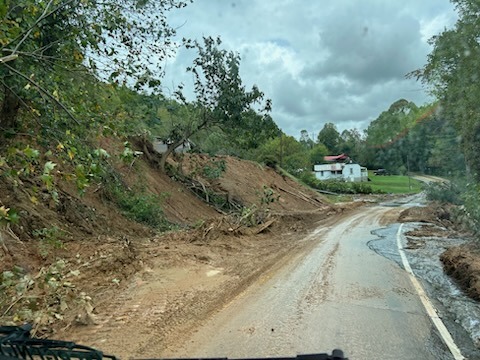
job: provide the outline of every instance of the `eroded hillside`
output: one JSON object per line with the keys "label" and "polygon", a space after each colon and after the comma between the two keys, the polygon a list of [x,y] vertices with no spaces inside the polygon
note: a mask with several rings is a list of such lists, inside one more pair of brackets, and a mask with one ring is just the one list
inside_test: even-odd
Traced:
{"label": "eroded hillside", "polygon": [[[179,266],[184,260],[209,263],[208,259],[216,257],[217,250],[225,248],[233,254],[248,250],[256,242],[268,238],[256,252],[280,256],[276,244],[288,250],[292,244],[284,243],[289,235],[304,230],[314,222],[336,212],[316,193],[270,168],[231,157],[210,158],[204,155],[188,155],[170,162],[170,175],[163,173],[156,167],[155,154],[144,154],[128,164],[115,158],[123,149],[120,142],[102,138],[99,145],[111,155],[110,162],[116,177],[125,187],[139,194],[134,203],[139,212],[144,210],[142,200],[149,204],[153,199],[159,203],[164,217],[169,221],[169,231],[163,233],[137,221],[116,202],[106,183],[92,184],[82,196],[73,184],[59,177],[55,184],[59,201],[37,201],[39,184],[27,182],[18,183],[5,176],[1,178],[1,204],[7,208],[15,209],[19,216],[19,222],[3,227],[0,254],[0,270],[4,273],[3,294],[1,305],[1,323],[35,322],[37,331],[49,333],[53,330],[89,322],[98,303],[121,286],[155,259],[155,267]],[[221,171],[211,174],[214,163],[221,164]],[[55,170],[59,173],[67,169],[60,164]],[[185,243],[196,245],[184,247]]]}

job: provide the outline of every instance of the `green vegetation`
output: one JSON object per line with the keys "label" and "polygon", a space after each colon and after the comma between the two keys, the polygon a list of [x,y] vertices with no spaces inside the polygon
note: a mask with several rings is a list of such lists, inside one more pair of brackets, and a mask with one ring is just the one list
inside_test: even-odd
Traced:
{"label": "green vegetation", "polygon": [[7,312],[11,313],[13,321],[17,323],[34,323],[37,328],[63,319],[65,312],[73,306],[81,306],[90,305],[91,297],[77,289],[74,283],[76,278],[80,275],[79,266],[64,260],[57,260],[48,266],[42,267],[37,274],[30,274],[24,269],[18,266],[13,267],[12,270],[0,273],[0,294],[5,295],[0,298],[0,308],[7,308]]}
{"label": "green vegetation", "polygon": [[[395,101],[362,132],[357,129],[340,130],[325,118],[315,137],[303,129],[298,139],[282,132],[270,115],[272,103],[256,85],[247,90],[240,77],[240,54],[224,49],[221,39],[210,37],[176,40],[176,30],[167,23],[168,12],[188,5],[191,1],[167,0],[160,3],[149,0],[102,1],[62,0],[55,1],[7,0],[0,3],[0,179],[17,190],[28,184],[27,193],[33,205],[59,206],[62,183],[71,182],[82,197],[93,188],[106,190],[107,196],[128,216],[158,229],[168,229],[161,208],[161,196],[124,186],[118,170],[120,164],[131,170],[139,157],[149,158],[149,154],[131,144],[136,136],[148,141],[154,136],[164,141],[167,147],[158,165],[167,172],[166,161],[177,147],[188,141],[195,143],[195,150],[213,155],[230,154],[283,169],[316,189],[346,194],[380,192],[393,193],[420,192],[419,184],[405,175],[412,173],[442,175],[469,184],[443,199],[464,205],[472,218],[479,214],[480,157],[476,156],[480,131],[480,84],[473,75],[480,72],[480,32],[477,22],[478,6],[474,0],[452,0],[459,13],[457,24],[432,39],[433,50],[423,68],[410,73],[431,87],[436,102],[419,106],[405,99]],[[324,155],[348,154],[353,161],[372,169],[385,168],[395,175],[382,177],[371,175],[372,183],[319,182],[311,173],[313,166],[324,162]],[[161,84],[163,72],[159,65],[178,48],[193,52],[193,63],[185,70],[192,76],[194,99],[189,101],[180,86],[169,99],[163,92]],[[18,221],[19,215],[12,204],[0,202],[0,224],[5,228]],[[224,163],[212,161],[197,171],[208,179],[217,179],[225,172]],[[109,137],[124,144],[124,150],[110,153],[101,145]],[[202,189],[206,201],[229,205],[221,197]],[[443,191],[430,189],[431,196],[439,198]]]}
{"label": "green vegetation", "polygon": [[408,176],[397,175],[379,176],[375,176],[373,172],[369,172],[369,177],[372,181],[368,184],[376,191],[385,193],[402,194],[417,193],[422,191],[422,183]]}
{"label": "green vegetation", "polygon": [[[271,100],[264,100],[264,95],[255,85],[248,92],[243,85],[239,70],[240,58],[237,53],[221,49],[221,38],[214,39],[210,37],[204,37],[202,42],[194,40],[190,46],[196,49],[198,54],[192,63],[194,64],[186,69],[193,75],[194,83],[195,101],[189,102],[182,92],[182,85],[175,93],[178,102],[183,105],[185,116],[170,124],[166,136],[162,139],[167,145],[167,150],[163,152],[160,162],[160,169],[165,170],[166,159],[172,154],[174,150],[197,133],[215,128],[223,128],[228,129],[226,133],[234,133],[244,129],[248,131],[252,124],[251,117],[259,124],[268,123],[269,118],[267,114],[271,109]],[[255,112],[254,107],[261,108],[259,112]]]}
{"label": "green vegetation", "polygon": [[161,196],[149,193],[143,189],[128,189],[115,179],[106,187],[105,194],[107,199],[117,204],[118,206],[127,217],[150,226],[160,231],[170,230],[173,226],[166,220],[161,206],[164,200],[165,196]]}
{"label": "green vegetation", "polygon": [[463,203],[461,196],[462,192],[460,187],[455,183],[453,182],[433,182],[424,185],[424,189],[428,200],[435,201],[439,202],[443,204],[448,203],[459,205]]}
{"label": "green vegetation", "polygon": [[[448,176],[457,183],[463,183],[467,184],[461,190],[459,196],[472,225],[473,230],[480,232],[480,185],[480,158],[478,154],[478,144],[480,132],[480,104],[478,100],[480,93],[480,85],[476,75],[480,70],[480,30],[478,19],[479,5],[477,0],[451,0],[458,13],[458,18],[454,27],[444,30],[430,40],[433,48],[424,67],[410,74],[429,86],[441,105],[441,116],[445,125],[445,129],[439,127],[435,137],[439,150],[437,155],[442,155],[443,162],[439,164]],[[458,197],[454,195],[453,200],[457,201]]]}
{"label": "green vegetation", "polygon": [[333,193],[338,194],[368,194],[382,191],[374,189],[370,186],[370,183],[362,182],[348,182],[332,180],[318,180],[312,172],[303,172],[299,177],[302,182],[315,189],[319,190]]}
{"label": "green vegetation", "polygon": [[202,175],[207,179],[217,179],[221,177],[222,175],[226,170],[226,164],[224,160],[220,160],[216,161],[213,159],[203,167],[202,171]]}
{"label": "green vegetation", "polygon": [[65,231],[56,226],[51,226],[53,227],[38,229],[39,230],[34,230],[32,235],[36,238],[40,240],[39,247],[40,251],[40,255],[45,258],[49,255],[50,251],[54,249],[59,249],[65,247],[61,239],[66,236]]}

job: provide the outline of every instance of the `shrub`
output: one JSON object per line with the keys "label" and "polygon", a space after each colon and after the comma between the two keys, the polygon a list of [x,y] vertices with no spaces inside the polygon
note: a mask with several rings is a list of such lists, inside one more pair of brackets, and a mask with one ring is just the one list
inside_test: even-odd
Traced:
{"label": "shrub", "polygon": [[168,192],[160,195],[148,192],[142,184],[137,184],[133,189],[127,186],[116,171],[112,167],[108,166],[101,174],[101,182],[104,186],[101,193],[103,198],[116,204],[125,216],[135,221],[143,223],[158,230],[163,231],[170,230],[172,225],[165,217],[163,210],[161,206],[165,198],[169,196]]}
{"label": "shrub", "polygon": [[113,201],[121,209],[125,216],[134,220],[145,224],[161,231],[165,231],[170,229],[171,225],[165,218],[161,205],[165,197],[150,193],[149,193],[144,190],[134,190],[128,189],[115,179],[107,186],[104,193],[109,201]]}
{"label": "shrub", "polygon": [[480,205],[478,201],[480,193],[480,184],[475,182],[471,182],[466,185],[465,192],[463,193],[462,198],[464,201],[465,214],[468,220],[467,226],[478,235],[480,232]]}
{"label": "shrub", "polygon": [[226,170],[226,163],[224,159],[216,161],[213,159],[203,167],[202,171],[202,175],[207,179],[217,179],[221,177],[222,175]]}
{"label": "shrub", "polygon": [[463,203],[460,188],[453,182],[432,182],[423,186],[426,194],[427,199],[431,201],[437,201],[441,203],[449,203],[459,205]]}

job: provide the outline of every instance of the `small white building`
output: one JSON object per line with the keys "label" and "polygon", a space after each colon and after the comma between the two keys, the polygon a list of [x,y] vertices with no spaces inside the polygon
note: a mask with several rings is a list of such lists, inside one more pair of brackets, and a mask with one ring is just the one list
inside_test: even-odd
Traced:
{"label": "small white building", "polygon": [[368,173],[367,168],[363,167],[358,164],[350,163],[334,163],[332,164],[326,164],[314,165],[314,170],[316,178],[320,180],[336,180],[354,182],[364,182],[368,181]]}
{"label": "small white building", "polygon": [[[153,146],[155,150],[159,153],[163,153],[167,151],[168,146],[165,142],[158,138],[155,138],[153,142]],[[192,141],[186,140],[173,151],[176,153],[184,153],[188,152],[192,149],[193,145]]]}

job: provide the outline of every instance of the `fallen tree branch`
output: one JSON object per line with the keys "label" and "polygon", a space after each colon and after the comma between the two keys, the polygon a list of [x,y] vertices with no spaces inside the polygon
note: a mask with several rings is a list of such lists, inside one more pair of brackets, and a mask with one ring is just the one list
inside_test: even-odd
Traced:
{"label": "fallen tree branch", "polygon": [[12,55],[8,55],[0,58],[0,63],[4,63],[15,60],[19,57],[18,56],[17,54],[10,54]]}
{"label": "fallen tree branch", "polygon": [[277,219],[271,219],[265,223],[258,229],[254,232],[255,235],[259,234],[263,232],[271,226],[276,220]]}
{"label": "fallen tree branch", "polygon": [[296,193],[292,192],[281,187],[275,187],[277,188],[281,191],[283,191],[297,198],[314,205],[319,205],[311,199],[302,194],[303,195],[300,195]]}

